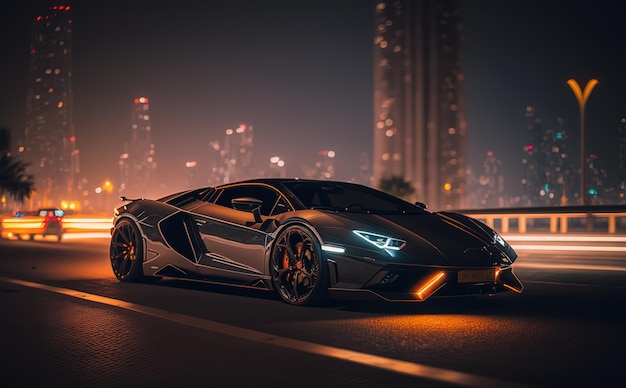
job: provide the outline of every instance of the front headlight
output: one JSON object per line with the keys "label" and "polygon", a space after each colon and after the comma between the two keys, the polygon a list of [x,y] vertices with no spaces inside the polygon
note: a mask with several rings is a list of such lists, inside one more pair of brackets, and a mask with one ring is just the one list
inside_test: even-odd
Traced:
{"label": "front headlight", "polygon": [[494,232],[494,240],[498,243],[503,246],[506,246],[506,242],[505,241],[498,233]]}
{"label": "front headlight", "polygon": [[406,245],[406,241],[399,239],[375,233],[357,230],[354,230],[353,233],[368,242],[372,244],[381,249],[398,250],[402,249]]}

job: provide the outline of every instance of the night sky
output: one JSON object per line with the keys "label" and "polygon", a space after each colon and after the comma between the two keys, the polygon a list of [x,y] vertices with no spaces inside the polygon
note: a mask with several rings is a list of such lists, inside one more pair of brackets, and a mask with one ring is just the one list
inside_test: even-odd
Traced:
{"label": "night sky", "polygon": [[[181,0],[173,2],[135,1],[71,1],[73,16],[73,71],[76,135],[81,154],[81,170],[95,187],[107,179],[118,180],[117,160],[130,136],[130,110],[134,97],[148,96],[160,181],[166,182],[164,193],[185,188],[185,161],[204,161],[210,141],[224,139],[224,131],[244,123],[255,127],[254,158],[257,163],[268,164],[270,156],[279,155],[286,161],[288,176],[302,176],[301,165],[312,163],[319,150],[334,150],[337,155],[337,179],[346,180],[357,175],[359,154],[372,152],[374,0],[327,0],[305,1],[269,0],[197,1]],[[592,77],[600,81],[588,100],[586,114],[587,150],[599,154],[599,162],[617,181],[617,130],[620,119],[626,115],[626,34],[613,1],[519,0],[461,0],[465,18],[465,45],[463,50],[469,130],[469,162],[472,169],[479,172],[486,152],[491,150],[503,161],[506,191],[511,195],[520,192],[522,146],[530,142],[525,115],[525,106],[532,105],[545,125],[556,127],[557,117],[564,117],[570,140],[568,145],[572,163],[578,166],[579,116],[577,100],[565,82],[572,77],[583,85]],[[21,1],[0,11],[0,126],[11,129],[15,141],[23,134],[31,21],[51,4],[44,1]]]}

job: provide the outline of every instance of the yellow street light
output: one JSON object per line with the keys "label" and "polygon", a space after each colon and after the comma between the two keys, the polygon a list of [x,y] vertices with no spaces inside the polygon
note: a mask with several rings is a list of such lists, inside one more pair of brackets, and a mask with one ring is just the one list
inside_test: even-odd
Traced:
{"label": "yellow street light", "polygon": [[108,194],[110,194],[112,192],[113,188],[113,186],[111,182],[107,180],[107,181],[104,182],[103,186],[103,190]]}
{"label": "yellow street light", "polygon": [[580,188],[583,205],[588,206],[589,204],[588,195],[586,191],[586,180],[585,145],[584,117],[585,107],[587,101],[593,89],[598,83],[598,79],[593,79],[589,80],[583,91],[575,79],[570,79],[566,82],[569,85],[576,97],[579,105],[580,115],[580,157],[581,179]]}

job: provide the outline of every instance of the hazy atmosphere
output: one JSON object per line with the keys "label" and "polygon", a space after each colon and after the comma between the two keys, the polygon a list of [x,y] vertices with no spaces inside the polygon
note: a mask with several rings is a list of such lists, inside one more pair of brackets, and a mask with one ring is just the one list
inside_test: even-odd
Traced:
{"label": "hazy atmosphere", "polygon": [[[201,165],[210,141],[223,139],[225,130],[243,123],[254,126],[254,160],[265,165],[271,155],[281,155],[286,162],[288,176],[299,176],[320,150],[335,150],[337,167],[336,179],[349,180],[357,174],[359,155],[372,153],[372,135],[374,0],[313,1],[249,0],[195,2],[184,0],[173,3],[146,1],[72,1],[73,25],[73,76],[75,125],[82,172],[92,182],[118,179],[118,159],[130,135],[130,111],[134,97],[145,96],[149,98],[158,174],[164,192],[185,188],[184,163],[194,159]],[[566,83],[572,77],[583,86],[591,77],[600,80],[587,105],[588,152],[595,152],[613,180],[617,171],[617,130],[620,119],[626,115],[626,85],[623,69],[626,62],[625,34],[610,1],[523,1],[469,0],[460,2],[465,16],[465,44],[463,48],[469,128],[469,160],[471,169],[480,171],[486,152],[492,150],[503,163],[506,191],[513,196],[520,188],[522,146],[529,140],[524,108],[530,104],[547,125],[556,124],[557,116],[565,119],[572,163],[578,164],[579,105]],[[41,1],[25,1],[5,7],[0,16],[0,53],[0,125],[12,130],[14,147],[23,134],[31,21],[52,3]]]}

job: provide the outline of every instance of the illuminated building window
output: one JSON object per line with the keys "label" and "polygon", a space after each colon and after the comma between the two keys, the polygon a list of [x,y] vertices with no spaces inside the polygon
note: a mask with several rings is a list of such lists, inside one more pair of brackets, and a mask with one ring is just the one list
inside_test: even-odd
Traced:
{"label": "illuminated building window", "polygon": [[61,101],[59,101],[57,105],[58,108],[62,108],[63,106],[63,102]]}
{"label": "illuminated building window", "polygon": [[388,153],[383,153],[381,157],[382,160],[386,161],[390,159],[390,157]]}
{"label": "illuminated building window", "polygon": [[402,158],[401,157],[399,153],[394,153],[393,155],[393,159],[394,161],[398,161]]}
{"label": "illuminated building window", "polygon": [[51,74],[52,72],[52,70],[50,69],[46,69],[45,72],[45,74]]}
{"label": "illuminated building window", "polygon": [[42,82],[42,78],[37,78],[36,77],[35,82],[39,83]]}
{"label": "illuminated building window", "polygon": [[402,49],[400,45],[395,45],[393,49],[393,52],[396,53],[400,52]]}
{"label": "illuminated building window", "polygon": [[456,133],[456,129],[452,127],[448,129],[448,133],[451,135],[454,135]]}
{"label": "illuminated building window", "polygon": [[380,44],[380,46],[379,44],[380,48],[384,49],[387,48],[388,44],[388,42],[383,40]]}
{"label": "illuminated building window", "polygon": [[384,122],[380,121],[377,124],[377,128],[380,129],[384,128],[385,124],[384,126]]}
{"label": "illuminated building window", "polygon": [[394,130],[392,129],[388,129],[387,131],[386,129],[385,135],[388,137],[392,137],[394,134]]}
{"label": "illuminated building window", "polygon": [[450,110],[452,111],[456,111],[458,110],[458,106],[455,104],[451,104],[450,106]]}
{"label": "illuminated building window", "polygon": [[386,119],[385,121],[385,125],[390,126],[394,125],[393,124],[393,120],[391,119]]}
{"label": "illuminated building window", "polygon": [[59,70],[58,68],[54,70],[54,74],[57,75],[59,75],[61,71],[60,72],[60,68]]}
{"label": "illuminated building window", "polygon": [[48,93],[51,93],[55,90],[53,88],[49,88],[48,91]]}

